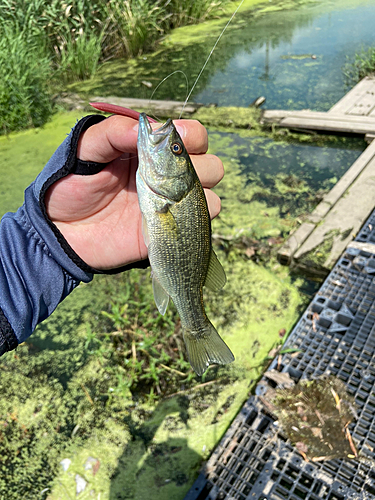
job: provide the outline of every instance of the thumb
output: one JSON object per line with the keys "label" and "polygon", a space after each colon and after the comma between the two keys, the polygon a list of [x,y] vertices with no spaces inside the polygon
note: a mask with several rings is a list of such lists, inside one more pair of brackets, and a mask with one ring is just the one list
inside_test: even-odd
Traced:
{"label": "thumb", "polygon": [[77,157],[81,160],[102,163],[107,163],[118,157],[125,152],[132,153],[136,153],[137,147],[137,129],[138,121],[128,117],[114,115],[88,128],[80,137],[77,150]]}

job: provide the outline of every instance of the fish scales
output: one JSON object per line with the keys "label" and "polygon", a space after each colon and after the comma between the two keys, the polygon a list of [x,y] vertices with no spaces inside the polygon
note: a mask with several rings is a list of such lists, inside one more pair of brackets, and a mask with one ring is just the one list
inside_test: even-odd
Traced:
{"label": "fish scales", "polygon": [[225,283],[225,273],[212,249],[210,218],[203,189],[182,141],[170,119],[158,129],[153,132],[145,114],[141,114],[140,119],[138,145],[139,166],[137,174],[137,189],[140,206],[143,216],[143,232],[149,255],[152,271],[154,298],[160,313],[164,314],[170,297],[173,301],[180,316],[183,335],[190,363],[197,374],[201,375],[211,363],[225,364],[233,361],[234,357],[209,320],[205,312],[203,300],[203,285],[209,286],[213,290],[219,290]]}
{"label": "fish scales", "polygon": [[208,213],[204,192],[198,180],[193,188],[182,201],[175,203],[170,209],[168,213],[154,217],[154,223],[149,224],[150,241],[158,241],[149,245],[149,255],[152,262],[152,270],[158,277],[160,283],[169,293],[179,312],[183,326],[193,329],[199,329],[203,322],[202,315],[206,318],[203,303],[203,288],[207,273],[211,249],[210,240],[211,236]]}

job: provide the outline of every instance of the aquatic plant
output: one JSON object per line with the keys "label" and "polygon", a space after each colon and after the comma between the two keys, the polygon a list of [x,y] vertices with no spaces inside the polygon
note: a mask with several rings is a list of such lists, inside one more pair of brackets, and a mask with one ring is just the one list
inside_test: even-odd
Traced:
{"label": "aquatic plant", "polygon": [[137,269],[123,275],[118,276],[108,281],[110,301],[102,311],[94,331],[87,324],[87,338],[85,346],[89,353],[95,356],[109,372],[113,371],[117,374],[116,383],[109,394],[110,399],[121,394],[138,399],[159,397],[179,390],[183,384],[187,388],[196,378],[187,361],[177,312],[171,303],[163,317],[158,313],[154,301],[149,276]]}
{"label": "aquatic plant", "polygon": [[371,47],[366,50],[363,47],[360,52],[355,54],[354,60],[347,60],[347,61],[343,68],[343,71],[347,81],[348,85],[353,85],[359,81],[366,76],[370,75],[375,73],[375,47]]}
{"label": "aquatic plant", "polygon": [[84,32],[76,37],[68,34],[68,39],[64,39],[64,42],[57,51],[58,55],[58,60],[56,72],[56,76],[59,76],[63,81],[82,80],[91,78],[96,72],[100,59],[102,47],[103,31],[98,35],[94,33],[88,35]]}
{"label": "aquatic plant", "polygon": [[310,380],[302,380],[297,384],[285,389],[277,389],[271,402],[273,409],[279,420],[282,430],[305,459],[315,462],[337,458],[357,458],[358,454],[348,427],[356,415],[354,398],[348,394],[344,383],[339,379],[331,376]]}

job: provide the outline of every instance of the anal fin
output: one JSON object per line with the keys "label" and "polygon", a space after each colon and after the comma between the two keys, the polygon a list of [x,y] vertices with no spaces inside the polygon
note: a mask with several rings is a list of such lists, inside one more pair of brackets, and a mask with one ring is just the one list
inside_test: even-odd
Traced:
{"label": "anal fin", "polygon": [[142,233],[144,240],[145,246],[148,248],[150,242],[148,230],[147,223],[145,218],[142,214]]}
{"label": "anal fin", "polygon": [[215,250],[211,250],[210,260],[206,278],[205,285],[208,288],[213,291],[218,291],[225,285],[226,281],[226,277],[225,272],[214,251]]}

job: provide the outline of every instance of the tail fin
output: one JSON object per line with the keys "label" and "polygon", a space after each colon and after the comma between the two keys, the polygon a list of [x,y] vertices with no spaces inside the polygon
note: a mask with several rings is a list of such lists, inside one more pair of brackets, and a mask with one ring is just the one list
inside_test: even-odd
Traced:
{"label": "tail fin", "polygon": [[223,365],[233,362],[235,359],[231,351],[226,344],[221,338],[212,324],[208,321],[203,331],[199,331],[199,332],[183,328],[183,336],[187,350],[189,360],[192,367],[199,377],[203,374],[210,364],[219,364]]}

